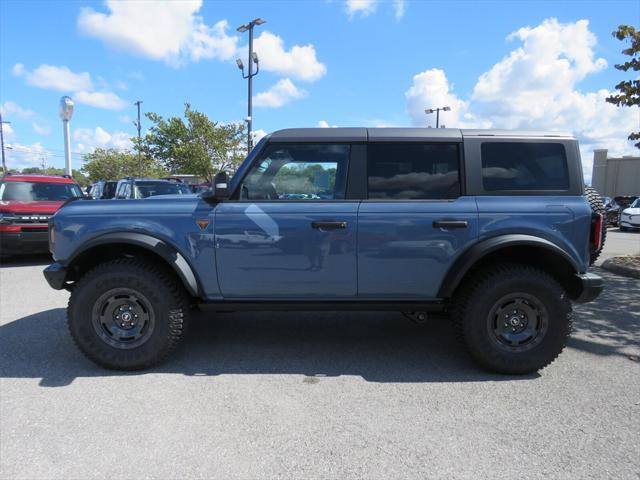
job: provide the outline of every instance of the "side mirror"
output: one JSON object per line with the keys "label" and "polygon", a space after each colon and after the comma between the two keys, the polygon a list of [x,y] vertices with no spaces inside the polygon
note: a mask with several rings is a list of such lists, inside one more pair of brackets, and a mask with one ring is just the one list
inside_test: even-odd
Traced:
{"label": "side mirror", "polygon": [[218,201],[222,201],[229,198],[230,193],[229,190],[228,180],[228,176],[227,172],[220,172],[215,175],[212,186],[210,191],[203,193],[202,197],[209,200]]}

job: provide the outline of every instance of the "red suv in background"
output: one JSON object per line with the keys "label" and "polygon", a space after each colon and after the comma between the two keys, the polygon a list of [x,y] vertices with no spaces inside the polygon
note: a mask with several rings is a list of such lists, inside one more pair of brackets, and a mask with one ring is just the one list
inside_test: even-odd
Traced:
{"label": "red suv in background", "polygon": [[19,253],[48,253],[48,219],[69,199],[83,196],[79,186],[71,177],[28,174],[8,174],[0,180],[0,256],[4,257]]}

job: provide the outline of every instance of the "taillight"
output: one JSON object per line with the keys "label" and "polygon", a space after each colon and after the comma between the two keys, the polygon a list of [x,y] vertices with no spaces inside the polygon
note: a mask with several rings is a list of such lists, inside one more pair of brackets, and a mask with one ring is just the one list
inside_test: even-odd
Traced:
{"label": "taillight", "polygon": [[602,214],[598,213],[592,214],[591,231],[591,236],[590,240],[593,250],[594,251],[598,251],[602,246],[602,237],[604,225],[604,218]]}

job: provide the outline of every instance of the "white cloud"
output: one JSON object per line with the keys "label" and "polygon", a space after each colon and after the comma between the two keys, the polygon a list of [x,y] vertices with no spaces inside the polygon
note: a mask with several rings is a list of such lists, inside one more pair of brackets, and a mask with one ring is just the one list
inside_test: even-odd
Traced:
{"label": "white cloud", "polygon": [[308,94],[303,90],[297,88],[290,79],[286,78],[280,80],[267,91],[261,92],[254,96],[253,101],[254,105],[258,107],[271,107],[275,108],[283,106],[293,100],[305,97]]}
{"label": "white cloud", "polygon": [[79,91],[74,94],[73,98],[76,102],[99,108],[111,110],[121,110],[127,107],[128,103],[121,98],[116,94],[112,92],[95,92]]}
{"label": "white cloud", "polygon": [[392,4],[393,6],[396,20],[399,20],[403,18],[406,10],[406,7],[405,0],[393,0]]}
{"label": "white cloud", "polygon": [[235,53],[238,37],[226,35],[227,21],[220,21],[211,27],[207,26],[197,14],[202,6],[202,0],[188,1],[172,1],[123,2],[114,0],[106,0],[107,13],[98,12],[91,8],[82,9],[78,19],[78,27],[84,34],[97,38],[118,49],[132,51],[139,55],[177,65],[187,60],[197,61],[203,58],[231,59]]}
{"label": "white cloud", "polygon": [[24,65],[20,63],[18,63],[13,66],[11,71],[14,76],[20,76],[24,74],[25,68],[24,70]]}
{"label": "white cloud", "polygon": [[443,71],[431,69],[414,76],[413,86],[406,92],[408,110],[414,124],[424,126],[425,118],[422,112],[425,107],[450,105],[454,111],[441,115],[441,122],[451,127],[510,128],[555,130],[575,133],[580,141],[586,180],[590,180],[593,149],[607,148],[612,155],[628,154],[633,148],[627,137],[630,132],[636,130],[640,119],[639,108],[620,108],[606,102],[606,97],[612,93],[605,89],[589,92],[578,90],[579,81],[608,67],[606,61],[596,57],[594,49],[598,40],[589,29],[587,20],[563,24],[554,19],[547,19],[537,26],[521,28],[507,37],[521,44],[480,76],[469,99],[464,101],[454,94]]}
{"label": "white cloud", "polygon": [[8,168],[22,170],[23,168],[34,167],[41,167],[43,162],[47,165],[49,165],[50,161],[55,155],[44,147],[39,141],[30,145],[16,143],[12,143],[5,153],[6,155],[6,163]]}
{"label": "white cloud", "polygon": [[254,143],[254,144],[260,141],[263,137],[267,135],[266,131],[262,129],[260,129],[252,131],[252,136]]}
{"label": "white cloud", "polygon": [[405,93],[409,114],[414,125],[420,126],[435,125],[436,121],[435,114],[425,115],[425,108],[451,107],[451,112],[440,112],[440,124],[455,127],[467,126],[468,103],[460,99],[452,90],[444,71],[440,69],[434,68],[414,75],[412,85]]}
{"label": "white cloud", "polygon": [[321,120],[317,122],[316,127],[319,128],[337,128],[337,125],[330,125],[327,121],[323,120]]}
{"label": "white cloud", "polygon": [[[286,76],[305,81],[313,81],[317,80],[326,74],[326,66],[317,60],[315,48],[312,44],[302,46],[298,45],[294,45],[288,50],[284,48],[284,42],[282,38],[270,32],[266,31],[260,34],[254,41],[254,50],[259,56],[260,64],[260,68],[281,75]],[[242,58],[246,57],[246,52],[242,54]]]}
{"label": "white cloud", "polygon": [[13,129],[12,125],[8,123],[3,123],[2,126],[2,131],[4,139],[4,141],[11,141],[16,138],[15,137],[15,132]]}
{"label": "white cloud", "polygon": [[32,125],[34,132],[40,135],[50,135],[51,133],[51,128],[48,126],[42,126],[35,122],[33,122]]}
{"label": "white cloud", "polygon": [[75,151],[79,153],[91,153],[97,148],[114,148],[120,150],[127,150],[132,147],[132,143],[130,139],[130,134],[120,131],[110,133],[98,125],[95,129],[85,128],[79,128],[74,130],[73,135],[73,139],[76,143],[75,147]]}
{"label": "white cloud", "polygon": [[377,0],[346,0],[345,5],[346,10],[350,18],[353,18],[357,14],[365,17],[375,12],[377,7]]}
{"label": "white cloud", "polygon": [[235,36],[229,36],[225,33],[229,26],[227,20],[222,20],[210,27],[202,23],[196,25],[186,46],[189,51],[190,60],[197,61],[201,59],[210,59],[227,60],[231,59],[235,56],[239,39]]}
{"label": "white cloud", "polygon": [[[15,64],[12,70],[15,75],[24,77],[27,84],[37,87],[69,93],[77,103],[110,110],[122,110],[129,104],[115,93],[105,90],[95,91],[91,75],[87,72],[78,73],[72,72],[67,66],[55,66],[43,64],[32,71],[27,70],[22,64]],[[106,82],[98,76],[98,83],[106,87]]]}
{"label": "white cloud", "polygon": [[27,109],[22,108],[21,106],[11,101],[7,101],[0,105],[0,111],[7,121],[9,117],[13,115],[21,119],[26,119],[34,117],[36,115],[34,111]]}
{"label": "white cloud", "polygon": [[89,72],[74,73],[67,66],[56,66],[43,64],[32,71],[28,71],[22,64],[15,64],[12,70],[13,74],[17,76],[24,77],[27,84],[33,86],[46,89],[56,90],[62,92],[71,92],[81,90],[88,90],[92,88],[92,82]]}
{"label": "white cloud", "polygon": [[[345,0],[345,9],[350,19],[353,19],[355,16],[366,17],[376,12],[380,0]],[[406,5],[405,0],[391,0],[390,3],[394,13],[395,19],[399,20],[403,18],[406,11]]]}

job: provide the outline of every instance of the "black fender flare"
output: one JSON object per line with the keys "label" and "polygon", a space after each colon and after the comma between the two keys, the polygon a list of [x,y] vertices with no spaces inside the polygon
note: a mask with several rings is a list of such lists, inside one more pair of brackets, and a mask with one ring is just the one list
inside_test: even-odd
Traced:
{"label": "black fender flare", "polygon": [[187,290],[192,295],[199,296],[199,282],[191,266],[184,256],[176,248],[164,241],[151,235],[135,232],[118,232],[114,233],[109,233],[98,236],[88,241],[79,249],[65,262],[66,266],[72,265],[75,259],[84,253],[91,249],[101,245],[106,245],[115,243],[132,245],[143,248],[152,252],[163,258],[173,269],[179,277]]}
{"label": "black fender flare", "polygon": [[440,298],[450,298],[458,287],[469,270],[480,260],[487,255],[503,248],[515,246],[528,246],[539,247],[557,255],[569,263],[576,274],[580,269],[578,263],[564,250],[553,242],[537,236],[522,234],[506,234],[490,238],[482,241],[470,247],[460,255],[450,268],[441,285],[438,296]]}

